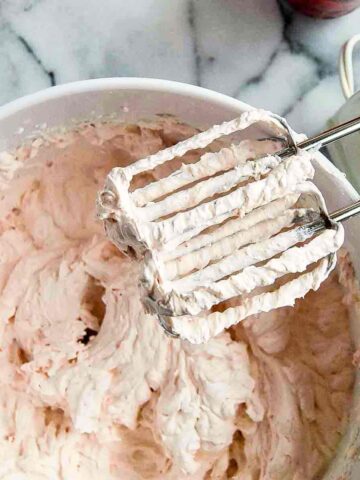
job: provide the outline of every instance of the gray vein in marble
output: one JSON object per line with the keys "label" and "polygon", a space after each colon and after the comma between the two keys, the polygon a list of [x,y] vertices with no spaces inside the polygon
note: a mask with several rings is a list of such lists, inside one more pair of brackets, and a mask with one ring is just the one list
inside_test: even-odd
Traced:
{"label": "gray vein in marble", "polygon": [[23,11],[26,12],[30,12],[33,8],[46,0],[25,0],[25,4],[23,8]]}
{"label": "gray vein in marble", "polygon": [[34,51],[33,49],[26,40],[22,36],[18,35],[14,32],[18,39],[20,43],[24,46],[25,50],[29,53],[36,63],[41,67],[44,72],[49,78],[50,83],[51,87],[56,85],[56,80],[54,72],[46,69],[41,60]]}
{"label": "gray vein in marble", "polygon": [[[270,56],[268,61],[260,73],[250,78],[233,93],[233,97],[240,98],[242,94],[248,87],[259,84],[263,80],[280,53],[282,53],[282,47],[285,41],[289,48],[291,53],[304,55],[316,63],[320,75],[320,70],[322,70],[321,59],[314,56],[304,48],[300,42],[294,42],[288,32],[290,26],[293,20],[293,14],[278,0],[277,0],[279,11],[280,11],[283,24],[282,38],[279,44]],[[280,115],[284,116],[290,113],[299,100],[301,100],[306,94],[306,93],[316,86],[312,81],[311,85],[302,88],[298,95],[294,104],[292,104],[278,112]]]}
{"label": "gray vein in marble", "polygon": [[195,0],[194,6],[198,38],[199,52],[201,60],[201,82],[203,86],[215,89],[232,96],[236,90],[248,80],[261,72],[268,61],[269,57],[276,48],[281,40],[281,18],[275,0]]}
{"label": "gray vein in marble", "polygon": [[328,63],[322,60],[320,56],[314,54],[302,43],[293,39],[290,34],[289,31],[292,25],[294,18],[293,14],[278,0],[280,11],[284,22],[283,35],[284,40],[286,41],[290,49],[291,53],[304,55],[304,56],[313,61],[316,66],[318,80],[307,88],[303,88],[299,93],[294,103],[280,113],[283,116],[287,116],[295,109],[297,104],[314,88],[318,85],[323,78],[329,75],[336,73],[336,69]]}
{"label": "gray vein in marble", "polygon": [[259,84],[264,77],[276,58],[279,52],[280,45],[276,47],[276,48],[270,56],[268,61],[262,70],[257,74],[252,77],[251,77],[242,85],[236,89],[232,96],[237,97],[239,97],[244,89],[252,85],[254,85]]}
{"label": "gray vein in marble", "polygon": [[[290,106],[281,112],[280,116],[286,117],[292,113],[296,108],[299,102],[300,102],[305,98],[307,94],[313,90],[314,88],[320,84],[320,80],[319,78],[318,82],[314,83],[309,87],[304,89],[298,94],[296,99],[294,103]],[[308,113],[311,114],[311,112]]]}
{"label": "gray vein in marble", "polygon": [[190,29],[190,34],[192,39],[193,45],[194,66],[195,72],[195,77],[196,85],[200,86],[202,85],[201,78],[201,59],[199,51],[198,38],[198,34],[196,26],[196,20],[195,11],[194,0],[188,0],[188,21]]}
{"label": "gray vein in marble", "polygon": [[318,68],[318,72],[320,80],[326,76],[331,75],[337,73],[337,66],[332,64],[321,57],[321,55],[316,55],[302,42],[293,38],[291,34],[290,30],[293,25],[294,19],[294,15],[290,12],[281,4],[279,4],[284,23],[283,36],[284,39],[288,44],[292,53],[300,53],[304,55],[315,62]]}

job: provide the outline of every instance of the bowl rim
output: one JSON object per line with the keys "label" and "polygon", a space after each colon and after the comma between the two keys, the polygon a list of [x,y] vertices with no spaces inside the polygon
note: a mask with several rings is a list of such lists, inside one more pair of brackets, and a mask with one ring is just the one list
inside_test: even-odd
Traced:
{"label": "bowl rim", "polygon": [[0,106],[0,119],[5,118],[26,108],[43,103],[47,101],[66,96],[95,91],[128,90],[142,90],[171,93],[204,100],[211,100],[213,103],[235,109],[248,110],[253,108],[252,106],[232,97],[203,87],[198,86],[176,81],[152,78],[124,77],[111,77],[107,78],[92,79],[76,81],[48,87],[37,92],[26,95]]}
{"label": "bowl rim", "polygon": [[[37,105],[56,99],[88,92],[95,92],[117,90],[135,90],[160,92],[173,94],[210,102],[216,105],[234,110],[240,112],[253,109],[254,107],[242,101],[224,94],[214,91],[210,89],[186,83],[169,80],[153,78],[125,77],[111,77],[107,78],[92,79],[76,81],[48,87],[37,92],[26,95],[0,106],[0,121],[31,107]],[[321,154],[322,164],[329,174],[333,175],[342,180],[342,184],[348,194],[354,201],[360,198],[358,193],[354,187],[344,178],[344,174],[332,164],[330,160]]]}

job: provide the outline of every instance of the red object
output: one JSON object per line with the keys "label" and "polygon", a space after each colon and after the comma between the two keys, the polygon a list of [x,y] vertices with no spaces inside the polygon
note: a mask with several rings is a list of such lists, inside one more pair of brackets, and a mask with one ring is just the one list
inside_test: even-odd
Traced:
{"label": "red object", "polygon": [[333,18],[341,16],[346,14],[350,12],[360,6],[360,0],[286,0],[293,8],[306,15],[321,18]]}

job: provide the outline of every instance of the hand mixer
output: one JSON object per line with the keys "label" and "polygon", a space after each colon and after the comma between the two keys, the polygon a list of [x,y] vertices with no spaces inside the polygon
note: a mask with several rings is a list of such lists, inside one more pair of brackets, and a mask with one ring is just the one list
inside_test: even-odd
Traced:
{"label": "hand mixer", "polygon": [[[120,249],[143,260],[141,284],[144,292],[144,302],[149,312],[157,314],[161,325],[170,336],[185,338],[194,343],[203,342],[250,315],[291,304],[312,289],[316,290],[336,264],[336,252],[343,242],[343,230],[340,222],[360,212],[360,201],[328,215],[320,192],[310,180],[314,173],[311,153],[333,141],[360,130],[360,117],[308,139],[295,134],[281,117],[259,110],[250,110],[238,118],[213,127],[173,146],[123,168],[114,168],[107,177],[105,188],[98,196],[98,212],[105,224],[106,233]],[[196,163],[186,163],[166,177],[157,179],[140,188],[134,188],[133,180],[145,173],[157,172],[160,166],[184,156],[189,151],[206,148],[218,139],[246,129],[259,122],[271,128],[273,136],[250,143],[246,140],[201,155]],[[280,143],[282,148],[276,153],[265,154],[270,142]]]}

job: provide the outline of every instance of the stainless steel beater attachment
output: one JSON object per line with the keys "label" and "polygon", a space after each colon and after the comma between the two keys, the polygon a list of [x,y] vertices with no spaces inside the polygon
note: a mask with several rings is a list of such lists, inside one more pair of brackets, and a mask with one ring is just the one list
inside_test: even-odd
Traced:
{"label": "stainless steel beater attachment", "polygon": [[[273,291],[246,299],[248,293],[271,285],[287,275],[286,265],[290,265],[288,254],[296,254],[299,249],[299,270],[304,286],[296,291],[296,299],[315,286],[313,279],[306,271],[310,265],[319,263],[317,279],[324,279],[334,265],[335,252],[341,243],[339,222],[360,213],[360,201],[329,215],[325,213],[320,192],[307,180],[312,177],[313,169],[308,155],[300,152],[321,148],[334,141],[360,130],[360,116],[309,139],[296,143],[292,132],[282,118],[255,109],[245,113],[237,119],[219,125],[126,167],[113,169],[108,176],[105,189],[99,194],[98,207],[99,216],[104,220],[107,234],[121,250],[132,250],[143,262],[144,303],[151,312],[156,313],[162,326],[169,335],[197,341],[186,325],[194,326],[199,319],[199,338],[206,339],[251,314],[269,310],[269,295],[276,299],[274,308],[284,305],[276,292],[294,291],[295,279]],[[154,169],[195,149],[204,148],[220,137],[243,130],[255,123],[267,121],[280,136],[286,134],[288,145],[278,152],[265,156],[249,159],[244,152],[243,143],[203,154],[197,162],[182,165],[167,177],[156,180],[140,188],[132,189],[130,185],[134,177]],[[240,304],[223,312],[214,307],[237,297],[245,298]],[[301,200],[306,195],[316,197],[317,208],[311,208]],[[312,248],[321,252],[314,254]]]}
{"label": "stainless steel beater attachment", "polygon": [[[343,123],[343,124],[333,127],[313,137],[307,139],[303,141],[296,144],[292,142],[289,146],[279,152],[278,155],[283,158],[295,154],[298,149],[307,151],[313,149],[318,150],[335,141],[356,132],[360,131],[360,116]],[[289,136],[290,140],[293,137]]]}

